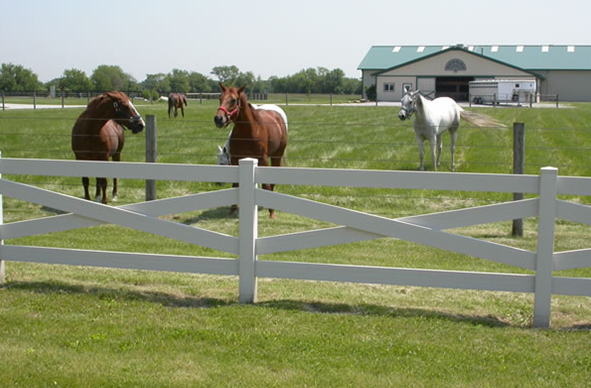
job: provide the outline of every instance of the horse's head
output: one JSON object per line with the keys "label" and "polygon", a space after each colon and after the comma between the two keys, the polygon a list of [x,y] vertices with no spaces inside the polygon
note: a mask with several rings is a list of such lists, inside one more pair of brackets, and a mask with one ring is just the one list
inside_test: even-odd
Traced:
{"label": "horse's head", "polygon": [[214,122],[219,129],[227,126],[234,121],[239,113],[241,106],[240,100],[246,86],[243,86],[239,88],[225,86],[220,82],[219,84],[223,93],[220,96],[220,104],[215,116],[214,117]]}
{"label": "horse's head", "polygon": [[217,162],[218,165],[230,165],[231,161],[229,152],[226,147],[227,147],[227,145],[222,148],[222,147],[218,145],[218,149]]}
{"label": "horse's head", "polygon": [[411,118],[411,117],[415,110],[419,91],[411,92],[410,89],[406,89],[406,93],[404,95],[401,100],[401,109],[398,115],[399,119],[403,121]]}
{"label": "horse's head", "polygon": [[116,122],[130,129],[135,134],[141,132],[145,126],[145,122],[134,106],[130,99],[123,92],[109,92],[103,95],[105,99],[105,103],[109,109],[112,109],[112,116]]}

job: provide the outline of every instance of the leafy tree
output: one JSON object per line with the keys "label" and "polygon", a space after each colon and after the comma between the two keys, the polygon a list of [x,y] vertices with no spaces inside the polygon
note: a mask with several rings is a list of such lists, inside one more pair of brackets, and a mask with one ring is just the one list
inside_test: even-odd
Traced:
{"label": "leafy tree", "polygon": [[170,86],[172,92],[180,92],[185,93],[190,90],[189,79],[189,73],[186,71],[177,69],[173,69],[171,73],[168,75]]}
{"label": "leafy tree", "polygon": [[228,83],[228,85],[237,86],[234,81],[239,78],[240,72],[239,68],[233,65],[231,66],[217,66],[212,69],[211,73],[217,77],[219,81],[224,83]]}
{"label": "leafy tree", "polygon": [[[196,72],[191,72],[188,77],[189,86],[191,92],[205,92],[203,93],[211,92],[212,89],[208,78],[201,74]],[[217,89],[217,84],[216,87]]]}
{"label": "leafy tree", "polygon": [[170,78],[166,74],[162,73],[158,73],[156,74],[147,74],[146,78],[141,84],[142,88],[152,91],[156,91],[160,94],[165,94],[171,91],[170,82]]}
{"label": "leafy tree", "polygon": [[37,75],[30,70],[25,68],[21,65],[15,65],[11,63],[5,63],[0,66],[0,90],[11,92],[29,91],[41,88],[42,84],[38,79]]}
{"label": "leafy tree", "polygon": [[344,72],[340,69],[334,69],[331,71],[327,72],[324,78],[324,84],[323,91],[326,93],[342,93],[342,89],[344,77]]}
{"label": "leafy tree", "polygon": [[89,91],[93,88],[93,84],[91,80],[87,77],[86,73],[80,70],[76,69],[70,69],[64,71],[63,75],[60,79],[58,83],[58,88],[69,91]]}
{"label": "leafy tree", "polygon": [[137,81],[123,71],[119,66],[113,65],[100,65],[94,71],[91,77],[93,83],[96,91],[103,91],[118,90],[123,91],[137,87]]}
{"label": "leafy tree", "polygon": [[250,90],[251,92],[256,93],[265,93],[266,91],[266,82],[262,80],[260,76],[258,76],[255,81],[251,83]]}

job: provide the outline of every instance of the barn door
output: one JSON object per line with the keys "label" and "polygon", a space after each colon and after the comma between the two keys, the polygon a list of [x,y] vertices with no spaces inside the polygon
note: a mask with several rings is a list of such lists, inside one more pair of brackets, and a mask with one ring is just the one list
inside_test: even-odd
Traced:
{"label": "barn door", "polygon": [[427,95],[428,97],[435,98],[436,84],[436,78],[417,78],[417,89],[420,90],[423,95]]}

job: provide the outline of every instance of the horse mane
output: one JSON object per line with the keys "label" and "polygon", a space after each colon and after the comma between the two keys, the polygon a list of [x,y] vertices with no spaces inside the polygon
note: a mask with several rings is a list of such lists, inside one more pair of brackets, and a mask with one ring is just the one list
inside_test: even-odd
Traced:
{"label": "horse mane", "polygon": [[87,110],[91,111],[95,109],[102,103],[104,98],[108,97],[114,100],[120,100],[121,98],[121,92],[111,91],[113,92],[107,92],[95,97],[91,100],[87,106]]}

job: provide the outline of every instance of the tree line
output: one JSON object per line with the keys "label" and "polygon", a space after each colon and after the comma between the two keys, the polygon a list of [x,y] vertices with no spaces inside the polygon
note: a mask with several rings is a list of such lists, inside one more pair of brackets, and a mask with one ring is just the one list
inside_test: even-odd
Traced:
{"label": "tree line", "polygon": [[260,76],[255,76],[252,71],[242,72],[237,66],[216,66],[212,70],[209,77],[197,72],[175,69],[168,73],[148,74],[145,80],[140,82],[117,65],[99,65],[89,77],[84,71],[77,69],[66,69],[61,76],[46,83],[39,82],[37,75],[31,70],[11,63],[3,63],[0,67],[0,91],[14,93],[38,90],[48,90],[52,86],[61,91],[68,92],[101,92],[114,90],[140,92],[146,97],[158,98],[171,92],[192,93],[207,93],[219,91],[219,81],[231,87],[247,85],[247,93],[306,93],[361,94],[361,80],[353,78],[347,78],[341,69],[330,70],[322,67],[304,69],[295,74],[284,77],[273,76],[263,81]]}

